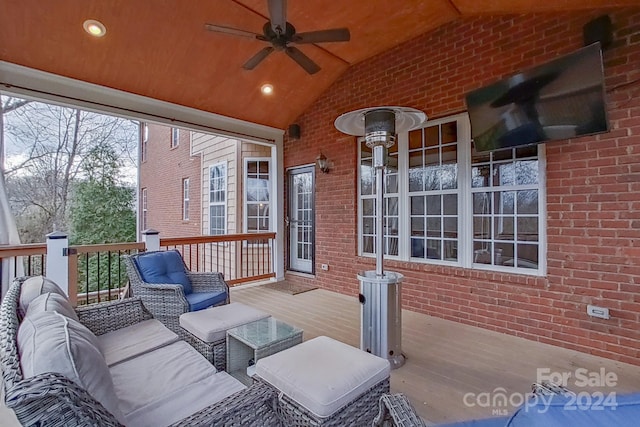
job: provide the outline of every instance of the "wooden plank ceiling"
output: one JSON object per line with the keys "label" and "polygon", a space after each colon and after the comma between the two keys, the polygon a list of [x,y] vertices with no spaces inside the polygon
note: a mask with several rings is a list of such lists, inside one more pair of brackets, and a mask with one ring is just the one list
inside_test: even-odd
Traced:
{"label": "wooden plank ceiling", "polygon": [[[299,33],[347,26],[352,34],[349,42],[298,46],[322,68],[316,75],[309,75],[282,52],[275,52],[252,71],[242,70],[242,63],[268,44],[256,40],[205,31],[203,24],[210,23],[261,33],[268,16],[267,0],[55,0],[3,0],[0,15],[0,60],[190,107],[284,129],[350,66],[455,19],[480,14],[544,12],[638,4],[636,0],[556,0],[551,2],[529,0],[288,0],[287,19]],[[107,34],[101,38],[93,38],[83,31],[82,23],[88,19],[97,19],[107,27]],[[274,85],[272,96],[262,96],[259,90],[265,82]]]}

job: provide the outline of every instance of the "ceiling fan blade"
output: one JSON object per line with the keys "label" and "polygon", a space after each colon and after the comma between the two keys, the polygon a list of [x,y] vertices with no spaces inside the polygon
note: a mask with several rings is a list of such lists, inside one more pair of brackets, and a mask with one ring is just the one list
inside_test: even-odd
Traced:
{"label": "ceiling fan blade", "polygon": [[301,66],[308,73],[312,75],[316,73],[320,70],[320,67],[312,60],[301,51],[294,47],[288,47],[285,49],[285,53]]}
{"label": "ceiling fan blade", "polygon": [[206,23],[208,24],[204,24],[205,29],[214,32],[251,38],[255,39],[264,40],[264,36],[260,34],[252,33],[252,32],[224,26],[211,24]]}
{"label": "ceiling fan blade", "polygon": [[350,31],[346,28],[338,28],[336,29],[332,29],[308,32],[300,33],[296,33],[293,38],[292,42],[298,44],[318,43],[329,42],[344,42],[350,40]]}
{"label": "ceiling fan blade", "polygon": [[247,61],[243,64],[242,68],[246,70],[252,70],[270,54],[274,51],[274,47],[270,46],[261,50]]}
{"label": "ceiling fan blade", "polygon": [[286,30],[286,14],[287,4],[286,0],[268,0],[268,6],[271,25],[274,32],[278,34],[284,34]]}

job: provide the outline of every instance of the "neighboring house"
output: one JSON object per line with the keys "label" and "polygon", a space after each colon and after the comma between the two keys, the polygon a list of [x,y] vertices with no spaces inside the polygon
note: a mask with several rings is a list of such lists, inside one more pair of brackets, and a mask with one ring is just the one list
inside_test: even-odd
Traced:
{"label": "neighboring house", "polygon": [[[153,124],[143,124],[140,147],[139,214],[139,230],[152,229],[159,231],[161,238],[267,232],[273,229],[270,217],[272,197],[273,173],[271,169],[271,147],[231,138]],[[219,270],[225,270],[228,277],[236,277],[235,264],[229,259],[240,255],[240,246],[227,246],[217,251],[208,246],[200,257],[208,263],[219,263]],[[252,252],[242,248],[246,269]],[[270,255],[263,252],[259,253],[268,260]]]}

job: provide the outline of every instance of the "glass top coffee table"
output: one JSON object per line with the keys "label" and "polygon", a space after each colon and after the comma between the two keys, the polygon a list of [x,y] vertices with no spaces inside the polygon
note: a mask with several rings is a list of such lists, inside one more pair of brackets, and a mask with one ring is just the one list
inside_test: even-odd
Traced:
{"label": "glass top coffee table", "polygon": [[251,375],[258,360],[298,344],[302,341],[304,331],[272,317],[270,317],[233,328],[227,331],[227,372],[248,386],[252,383]]}

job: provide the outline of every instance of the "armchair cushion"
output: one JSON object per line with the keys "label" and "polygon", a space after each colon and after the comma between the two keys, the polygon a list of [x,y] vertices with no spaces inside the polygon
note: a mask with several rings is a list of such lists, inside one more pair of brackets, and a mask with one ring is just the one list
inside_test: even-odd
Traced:
{"label": "armchair cushion", "polygon": [[185,296],[190,307],[190,311],[196,311],[200,310],[222,303],[227,300],[227,295],[225,291],[219,292],[203,292],[191,293]]}
{"label": "armchair cushion", "polygon": [[140,254],[135,260],[138,269],[143,280],[148,283],[155,284],[180,284],[183,288],[185,296],[192,293],[192,287],[187,275],[183,260],[179,252],[174,250],[165,251],[153,252],[145,254]]}

